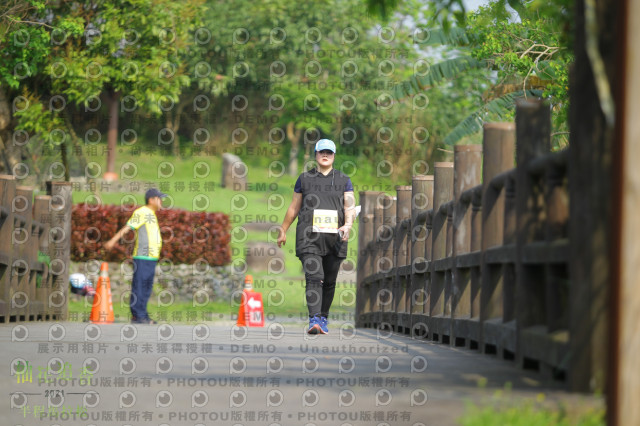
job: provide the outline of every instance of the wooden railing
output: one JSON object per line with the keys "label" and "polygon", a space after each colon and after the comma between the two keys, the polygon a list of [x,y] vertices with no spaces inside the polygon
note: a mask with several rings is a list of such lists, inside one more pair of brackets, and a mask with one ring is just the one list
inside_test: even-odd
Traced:
{"label": "wooden railing", "polygon": [[15,176],[0,175],[0,322],[13,322],[66,319],[69,282],[68,268],[71,231],[71,185],[65,182],[47,182],[47,195],[33,196],[34,189],[30,187],[16,186]]}
{"label": "wooden railing", "polygon": [[585,326],[571,322],[571,310],[585,310],[573,302],[582,288],[569,280],[570,260],[568,165],[568,151],[550,153],[550,108],[538,101],[524,101],[517,104],[516,123],[485,123],[482,145],[455,145],[453,163],[435,163],[434,175],[414,175],[411,186],[397,186],[397,196],[372,191],[360,192],[361,204],[356,314],[357,325],[391,330],[438,342],[477,350],[515,361],[522,367],[538,369],[559,380],[568,378],[572,356],[579,351],[588,351],[593,345],[571,338],[574,328]]}

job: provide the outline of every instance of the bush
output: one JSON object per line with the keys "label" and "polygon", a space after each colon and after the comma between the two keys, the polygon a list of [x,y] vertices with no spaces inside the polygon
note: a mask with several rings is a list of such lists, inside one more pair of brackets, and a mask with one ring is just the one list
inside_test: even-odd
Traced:
{"label": "bush", "polygon": [[[230,224],[228,215],[221,213],[191,212],[180,209],[162,209],[156,213],[163,238],[161,257],[175,264],[192,264],[199,260],[204,260],[211,266],[222,266],[231,262],[230,246]],[[130,257],[134,247],[134,234],[130,233],[111,251],[107,252],[102,246],[124,226],[133,212],[139,206],[95,205],[82,203],[73,205],[72,214],[71,261],[82,262],[94,259],[110,262],[120,262]]]}
{"label": "bush", "polygon": [[562,403],[554,408],[526,400],[512,405],[502,406],[491,404],[483,406],[472,404],[468,405],[465,414],[458,422],[463,426],[605,426],[605,410],[600,408],[580,405],[570,410]]}

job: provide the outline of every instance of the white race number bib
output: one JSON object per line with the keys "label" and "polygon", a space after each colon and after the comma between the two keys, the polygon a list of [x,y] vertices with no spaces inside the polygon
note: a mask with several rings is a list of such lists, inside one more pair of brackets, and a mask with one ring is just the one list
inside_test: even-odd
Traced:
{"label": "white race number bib", "polygon": [[330,233],[338,233],[338,211],[336,210],[314,209],[312,230],[313,232]]}

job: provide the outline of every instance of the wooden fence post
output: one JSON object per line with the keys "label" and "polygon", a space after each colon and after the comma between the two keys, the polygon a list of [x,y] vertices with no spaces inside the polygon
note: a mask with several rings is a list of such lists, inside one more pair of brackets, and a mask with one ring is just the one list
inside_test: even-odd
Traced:
{"label": "wooden fence post", "polygon": [[[542,178],[530,174],[529,167],[532,160],[550,151],[550,132],[551,128],[550,107],[546,103],[536,100],[519,100],[516,107],[517,156],[518,167],[516,173],[516,214],[517,218],[516,245],[517,260],[516,267],[516,314],[518,330],[517,362],[522,365],[532,356],[526,356],[534,351],[533,345],[540,347],[540,343],[531,343],[522,333],[528,328],[534,326],[547,326],[546,277],[544,264],[525,264],[524,257],[526,246],[532,242],[544,240],[544,231],[543,221],[545,213]],[[543,332],[549,332],[546,328]]]}
{"label": "wooden fence post", "polygon": [[15,195],[16,185],[15,177],[8,175],[0,175],[0,321],[5,322],[9,322],[11,313],[11,291],[13,252],[13,246],[12,242],[14,221],[14,214],[12,206]]}
{"label": "wooden fence post", "polygon": [[359,217],[358,238],[357,282],[356,303],[356,327],[362,327],[365,322],[369,322],[369,316],[372,307],[370,294],[371,286],[369,281],[365,286],[363,281],[371,276],[371,271],[369,267],[370,263],[369,259],[371,255],[369,245],[373,240],[373,225],[375,198],[380,192],[368,191],[359,191],[359,198],[361,209]]}
{"label": "wooden fence post", "polygon": [[436,162],[434,173],[434,195],[432,228],[432,250],[431,255],[432,259],[430,271],[431,281],[428,291],[430,302],[430,335],[432,339],[444,342],[443,335],[450,336],[450,330],[448,322],[443,318],[444,310],[444,293],[445,271],[437,261],[446,258],[446,222],[447,218],[446,213],[441,211],[441,207],[452,198],[453,190],[453,162]]}
{"label": "wooden fence post", "polygon": [[[545,175],[545,195],[546,217],[545,240],[550,243],[554,241],[568,241],[569,205],[567,186],[567,176],[566,163],[557,166],[553,165],[548,166]],[[546,277],[546,299],[547,315],[546,322],[549,334],[560,330],[569,330],[569,292],[570,284],[568,263],[564,262],[556,264],[547,263],[545,271]]]}
{"label": "wooden fence post", "polygon": [[[454,202],[452,240],[452,254],[454,258],[460,254],[471,252],[472,224],[472,204],[471,199],[465,202],[461,199],[462,193],[480,184],[482,165],[482,145],[456,145],[454,149],[454,185],[453,196]],[[467,343],[464,337],[469,335],[467,324],[454,319],[471,319],[471,268],[462,268],[452,264],[452,287],[449,291],[451,303],[451,315],[454,320],[452,324],[452,344],[459,346],[458,336]]]}
{"label": "wooden fence post", "polygon": [[51,256],[52,290],[49,297],[49,306],[54,320],[66,320],[68,311],[69,273],[71,233],[71,210],[72,206],[71,189],[71,182],[49,182],[47,184],[47,193],[51,196],[50,213],[51,232],[50,237]]}
{"label": "wooden fence post", "polygon": [[396,285],[394,289],[394,310],[397,314],[396,329],[400,331],[409,330],[411,326],[408,308],[408,288],[410,281],[410,277],[411,269],[409,265],[409,235],[411,215],[411,186],[396,186],[396,218],[395,235],[393,244],[394,256],[394,263],[396,267]]}
{"label": "wooden fence post", "polygon": [[393,291],[396,281],[396,272],[393,253],[394,235],[396,220],[396,197],[386,195],[382,198],[383,222],[381,230],[382,255],[380,259],[381,286],[383,291],[382,308],[383,313],[382,320],[386,327],[392,327],[395,323],[396,315],[394,311],[395,302],[393,298]]}
{"label": "wooden fence post", "polygon": [[[39,232],[38,251],[42,253],[45,257],[48,257],[50,262],[51,256],[49,245],[50,217],[49,206],[51,202],[51,197],[44,195],[35,196],[34,209],[34,220],[40,223],[42,227]],[[49,265],[47,262],[37,261],[38,268],[36,284],[36,299],[39,303],[39,309],[36,313],[36,319],[50,320],[49,305],[49,297],[52,286],[52,276],[49,271]]]}
{"label": "wooden fence post", "polygon": [[503,305],[504,277],[502,264],[490,264],[486,257],[487,249],[503,245],[505,191],[501,188],[495,188],[491,183],[492,179],[501,173],[514,168],[514,145],[515,127],[513,123],[486,123],[484,127],[483,144],[482,213],[482,232],[481,249],[483,253],[481,268],[480,312],[481,330],[481,351],[489,353],[501,351],[508,345],[510,350],[514,351],[515,330],[506,329],[502,326],[503,320]]}
{"label": "wooden fence post", "polygon": [[433,208],[433,175],[417,175],[412,178],[411,221],[411,278],[410,311],[412,315],[411,326],[412,334],[424,335],[427,331],[427,322],[424,316],[426,308],[428,314],[426,286],[428,271],[428,262],[426,248],[427,237],[426,220],[427,212]]}
{"label": "wooden fence post", "polygon": [[371,290],[371,302],[373,314],[372,319],[373,325],[377,327],[381,323],[382,313],[382,287],[380,278],[380,260],[382,256],[382,243],[380,240],[380,235],[382,230],[384,210],[383,209],[383,200],[385,195],[381,193],[375,199],[373,209],[374,213],[373,226],[373,236],[370,260],[370,269],[372,273]]}
{"label": "wooden fence post", "polygon": [[33,187],[17,186],[13,205],[16,221],[20,226],[14,228],[13,239],[14,254],[13,267],[14,281],[12,285],[12,316],[16,316],[17,320],[30,321],[36,318],[33,308],[37,308],[35,298],[35,276],[32,270],[33,264],[33,247],[38,243],[32,236]]}
{"label": "wooden fence post", "polygon": [[483,262],[481,257],[482,253],[483,212],[482,209],[482,185],[478,189],[474,190],[471,199],[471,225],[472,229],[471,244],[471,252],[478,253],[480,258],[471,269],[470,286],[471,287],[470,302],[469,339],[468,345],[470,349],[479,349],[482,338],[482,324],[480,315],[481,311],[482,277],[481,271]]}

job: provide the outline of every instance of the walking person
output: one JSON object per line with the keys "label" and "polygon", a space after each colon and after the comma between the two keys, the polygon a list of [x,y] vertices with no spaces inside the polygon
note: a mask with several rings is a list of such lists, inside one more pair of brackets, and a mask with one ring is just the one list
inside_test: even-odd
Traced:
{"label": "walking person", "polygon": [[348,237],[355,218],[355,203],[353,186],[350,177],[332,167],[335,160],[336,146],[332,140],[322,139],[315,144],[315,157],[317,167],[301,174],[296,181],[293,198],[280,228],[277,243],[279,247],[286,243],[286,233],[293,221],[297,216],[296,237],[296,256],[301,260],[306,280],[306,298],[309,316],[309,326],[307,332],[311,334],[327,334],[329,311],[334,297],[336,281],[341,262],[346,258]]}
{"label": "walking person", "polygon": [[145,194],[145,205],[135,210],[124,227],[117,232],[104,246],[107,250],[111,250],[119,240],[132,230],[136,232],[133,255],[134,269],[130,301],[131,323],[148,324],[157,323],[148,316],[147,306],[152,290],[156,265],[159,259],[162,246],[162,240],[157,218],[155,213],[162,207],[162,201],[167,195],[152,187]]}

